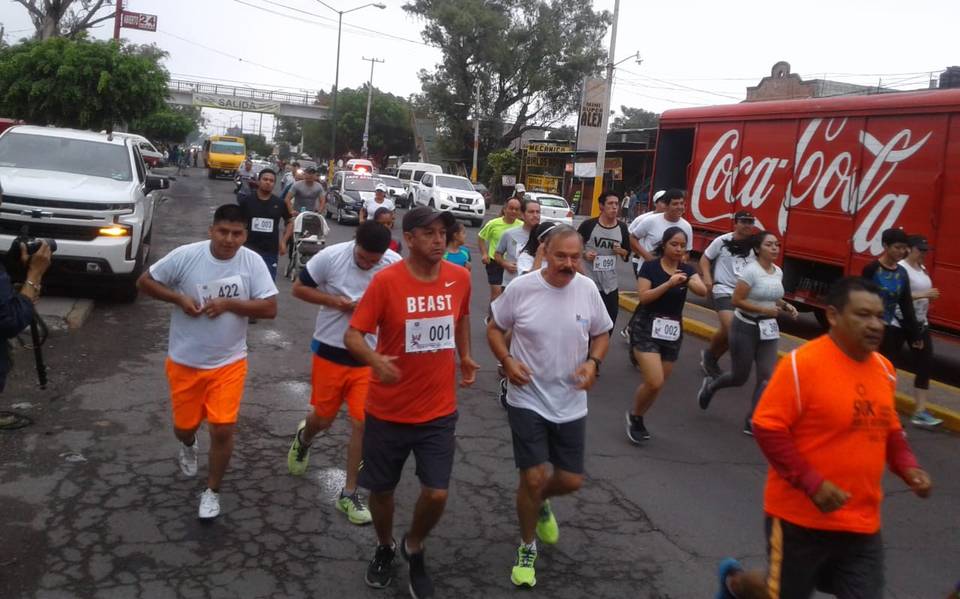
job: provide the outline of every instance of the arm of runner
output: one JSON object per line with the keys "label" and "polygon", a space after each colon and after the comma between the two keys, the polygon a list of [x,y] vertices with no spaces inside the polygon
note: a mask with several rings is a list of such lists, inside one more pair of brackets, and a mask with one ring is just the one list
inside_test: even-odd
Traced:
{"label": "arm of runner", "polygon": [[654,288],[652,286],[652,281],[642,276],[637,278],[638,298],[640,304],[646,304],[654,302],[664,295],[669,289],[682,284],[687,280],[686,274],[678,271],[662,284]]}
{"label": "arm of runner", "polygon": [[367,343],[363,332],[350,326],[344,336],[344,343],[348,351],[358,360],[371,367],[377,379],[384,384],[394,384],[400,380],[401,372],[393,362],[397,359],[393,356],[384,356],[374,351]]}
{"label": "arm of runner", "polygon": [[631,233],[629,236],[629,241],[632,252],[641,258],[643,255],[641,246],[638,239]]}
{"label": "arm of runner", "polygon": [[917,349],[923,349],[923,341],[921,338],[921,326],[917,320],[913,304],[911,287],[909,281],[909,276],[904,281],[904,285],[901,289],[900,295],[898,299],[898,303],[903,317],[902,322],[911,342],[911,346]]}
{"label": "arm of runner", "polygon": [[470,323],[469,314],[465,314],[459,318],[455,326],[455,342],[460,360],[461,378],[460,387],[470,387],[476,381],[476,374],[481,366],[472,358],[471,351],[471,346]]}
{"label": "arm of runner", "polygon": [[712,276],[712,265],[711,261],[707,256],[706,251],[699,259],[699,264],[700,275],[706,288],[710,291],[715,283]]}
{"label": "arm of runner", "polygon": [[286,195],[284,199],[288,212],[292,214],[294,213],[294,206],[293,202],[294,194],[291,188]]}
{"label": "arm of runner", "polygon": [[529,367],[516,359],[509,352],[509,348],[506,339],[506,333],[491,319],[487,326],[487,339],[492,352],[497,360],[502,365],[505,375],[512,385],[522,386],[529,383],[532,372]]}
{"label": "arm of runner", "polygon": [[[299,279],[295,281],[292,287],[292,295],[296,298],[312,304],[324,306],[344,312],[351,312],[356,306],[356,302],[348,297],[331,294],[320,291],[310,277],[306,269],[301,270]],[[306,282],[308,278],[310,282]]]}
{"label": "arm of runner", "polygon": [[574,379],[577,381],[576,388],[582,390],[589,390],[595,382],[599,371],[597,364],[594,360],[602,361],[608,350],[610,336],[606,331],[598,335],[591,337],[589,347],[590,349],[588,359],[581,364],[574,373]]}
{"label": "arm of runner", "polygon": [[137,288],[149,296],[162,301],[173,304],[181,308],[186,315],[193,317],[199,316],[202,312],[198,302],[193,298],[169,288],[152,277],[148,270],[140,276],[137,282]]}
{"label": "arm of runner", "polygon": [[276,317],[277,311],[277,295],[266,298],[255,299],[215,298],[207,301],[201,309],[202,313],[210,318],[215,318],[226,312],[230,312],[240,316],[261,319],[272,319]]}
{"label": "arm of runner", "polygon": [[700,277],[700,275],[693,271],[693,275],[688,275],[687,283],[688,289],[697,295],[704,297],[707,295],[707,288],[706,286]]}
{"label": "arm of runner", "polygon": [[477,240],[479,251],[481,256],[481,260],[484,265],[488,264],[490,260],[489,256],[488,247],[484,239],[479,236]]}
{"label": "arm of runner", "polygon": [[326,203],[326,192],[321,192],[318,196],[315,203],[316,213],[323,215],[325,211]]}

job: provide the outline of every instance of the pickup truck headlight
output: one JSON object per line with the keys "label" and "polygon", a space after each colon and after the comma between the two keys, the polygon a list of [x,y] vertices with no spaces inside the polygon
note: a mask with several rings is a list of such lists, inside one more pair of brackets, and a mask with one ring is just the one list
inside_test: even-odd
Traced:
{"label": "pickup truck headlight", "polygon": [[106,227],[100,228],[97,235],[109,237],[127,237],[131,236],[131,232],[130,228],[118,225],[114,225]]}

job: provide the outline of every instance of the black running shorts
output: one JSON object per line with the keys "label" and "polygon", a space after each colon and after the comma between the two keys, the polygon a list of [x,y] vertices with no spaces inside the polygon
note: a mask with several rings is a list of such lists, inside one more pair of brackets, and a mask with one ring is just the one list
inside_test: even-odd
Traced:
{"label": "black running shorts", "polygon": [[400,480],[402,471],[409,454],[413,452],[416,462],[416,474],[423,486],[434,489],[448,489],[451,475],[455,448],[455,428],[459,413],[455,412],[449,415],[426,422],[413,424],[392,422],[379,419],[367,413],[365,419],[362,453],[362,463],[359,475],[359,485],[377,494],[392,491]]}
{"label": "black running shorts", "polygon": [[682,326],[679,338],[672,341],[653,338],[652,331],[654,316],[641,310],[636,312],[630,323],[630,337],[632,349],[641,353],[656,353],[660,355],[663,362],[676,362],[679,356],[683,338]]}
{"label": "black running shorts", "polygon": [[517,469],[524,470],[549,462],[557,469],[576,474],[583,474],[584,464],[586,417],[569,422],[557,423],[549,421],[533,410],[513,406],[507,404],[508,419],[512,433],[515,462]]}
{"label": "black running shorts", "polygon": [[490,262],[485,267],[487,275],[488,284],[492,285],[501,286],[503,285],[504,268],[491,258]]}

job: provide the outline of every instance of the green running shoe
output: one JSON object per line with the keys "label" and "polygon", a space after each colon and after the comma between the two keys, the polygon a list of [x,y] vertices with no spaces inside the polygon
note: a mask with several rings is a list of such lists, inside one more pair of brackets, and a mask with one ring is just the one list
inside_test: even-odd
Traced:
{"label": "green running shoe", "polygon": [[351,495],[347,496],[341,492],[336,504],[337,509],[347,515],[349,521],[354,524],[361,525],[368,524],[373,520],[369,510],[362,502],[358,490]]}
{"label": "green running shoe", "polygon": [[303,446],[300,441],[301,432],[305,429],[306,425],[305,420],[300,422],[292,444],[288,453],[288,469],[291,475],[302,476],[306,471],[308,465],[309,459],[310,446]]}
{"label": "green running shoe", "polygon": [[557,521],[551,509],[549,500],[545,500],[542,505],[540,510],[539,519],[536,528],[536,533],[538,538],[545,543],[552,545],[557,543],[559,538],[559,529]]}
{"label": "green running shoe", "polygon": [[537,556],[537,550],[532,547],[527,547],[521,543],[518,550],[518,555],[516,565],[512,568],[511,579],[514,585],[518,586],[534,587],[536,583],[535,569],[534,567]]}

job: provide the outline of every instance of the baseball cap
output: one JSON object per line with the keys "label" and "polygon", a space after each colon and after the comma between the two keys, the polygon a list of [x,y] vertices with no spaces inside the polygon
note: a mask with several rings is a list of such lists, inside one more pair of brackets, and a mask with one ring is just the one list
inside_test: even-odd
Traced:
{"label": "baseball cap", "polygon": [[747,220],[754,221],[755,219],[754,215],[750,211],[746,210],[742,210],[734,213],[734,220],[736,221],[743,220]]}
{"label": "baseball cap", "polygon": [[908,244],[908,237],[904,229],[893,228],[883,231],[881,239],[883,245],[891,245],[899,243]]}
{"label": "baseball cap", "polygon": [[306,173],[311,174],[315,174],[318,172],[316,168],[311,166],[304,169],[305,174]]}
{"label": "baseball cap", "polygon": [[385,184],[383,183],[378,183],[375,187],[375,191],[381,191],[385,193],[387,192],[387,188]]}
{"label": "baseball cap", "polygon": [[909,235],[907,241],[908,245],[913,248],[916,248],[920,250],[925,251],[929,250],[930,248],[928,240],[922,235]]}
{"label": "baseball cap", "polygon": [[435,210],[429,207],[423,206],[419,206],[409,211],[404,215],[402,223],[402,231],[409,232],[416,228],[428,226],[438,219],[442,219],[444,225],[448,228],[452,227],[456,221],[455,217],[449,212]]}
{"label": "baseball cap", "polygon": [[517,184],[515,187],[515,193],[525,193],[525,186],[522,184]]}
{"label": "baseball cap", "polygon": [[654,193],[653,199],[654,203],[658,202],[666,193],[666,190],[660,190]]}

